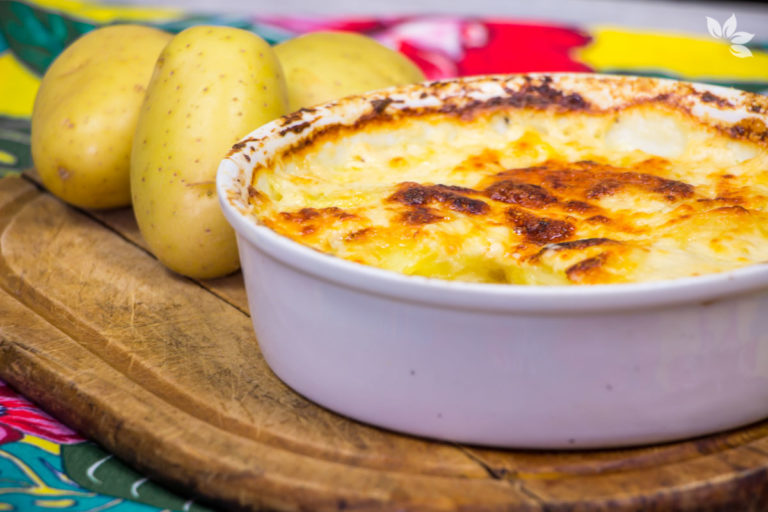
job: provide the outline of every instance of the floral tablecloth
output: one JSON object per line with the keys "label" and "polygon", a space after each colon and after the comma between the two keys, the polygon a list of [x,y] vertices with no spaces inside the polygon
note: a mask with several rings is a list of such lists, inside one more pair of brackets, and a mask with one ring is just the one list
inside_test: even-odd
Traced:
{"label": "floral tablecloth", "polygon": [[[40,0],[32,1],[0,0],[0,177],[32,166],[29,148],[30,119],[35,95],[43,72],[60,51],[80,35],[104,24],[127,22],[147,23],[175,32],[200,23],[236,26],[254,31],[274,44],[301,33],[322,29],[337,29],[363,32],[406,54],[432,79],[464,75],[534,71],[588,71],[662,76],[727,85],[768,94],[768,30],[762,34],[739,32],[737,18],[700,20],[710,35],[652,32],[613,26],[572,27],[501,19],[438,16],[417,16],[382,18],[311,19],[202,15],[164,9],[108,6],[76,0]],[[143,477],[97,446],[54,420],[0,381],[0,511],[107,511],[208,510],[204,506],[171,493]]]}

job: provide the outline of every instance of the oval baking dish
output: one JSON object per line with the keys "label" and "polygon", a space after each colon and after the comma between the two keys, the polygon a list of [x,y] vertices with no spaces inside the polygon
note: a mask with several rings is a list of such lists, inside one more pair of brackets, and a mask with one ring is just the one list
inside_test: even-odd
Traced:
{"label": "oval baking dish", "polygon": [[[224,213],[236,232],[251,315],[261,350],[273,371],[297,392],[333,410],[368,423],[417,435],[476,444],[537,448],[576,448],[620,446],[673,440],[734,427],[768,417],[768,267],[758,257],[740,266],[701,275],[616,284],[496,284],[404,274],[336,257],[270,229],[253,204],[260,192],[256,176],[292,152],[302,151],[309,161],[328,133],[350,138],[367,127],[403,119],[472,119],[506,111],[547,112],[556,116],[589,115],[588,111],[619,112],[628,105],[652,104],[680,112],[735,142],[766,152],[768,101],[760,96],[711,86],[645,78],[568,74],[474,77],[377,91],[291,114],[257,129],[235,146],[218,170],[217,188]],[[573,230],[529,234],[513,217],[511,233],[529,237],[522,244],[535,255],[549,251],[560,257],[564,247],[594,251],[603,241],[565,245]],[[667,140],[655,151],[653,133],[666,131],[664,116],[642,118],[639,138],[615,129],[612,135],[653,157],[668,151]],[[694,197],[685,187],[652,180],[651,190],[662,202]],[[442,200],[447,190],[462,192],[466,189],[448,184],[431,206],[450,208],[456,205]],[[623,173],[631,187],[645,187],[650,180],[637,173]],[[724,214],[743,214],[733,199],[719,207]],[[432,218],[446,218],[451,212],[430,210]],[[589,273],[566,272],[561,275],[573,280]]]}

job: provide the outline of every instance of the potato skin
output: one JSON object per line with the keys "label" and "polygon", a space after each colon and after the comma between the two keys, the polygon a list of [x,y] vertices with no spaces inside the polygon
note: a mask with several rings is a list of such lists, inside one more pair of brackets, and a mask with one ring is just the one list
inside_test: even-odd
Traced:
{"label": "potato skin", "polygon": [[114,25],[95,30],[84,35],[63,51],[45,73],[35,100],[31,129],[31,150],[34,164],[44,184],[54,195],[74,205],[87,208],[111,208],[130,204],[129,173],[129,160],[132,142],[141,104],[157,58],[172,36],[164,31],[137,25]]}
{"label": "potato skin", "polygon": [[159,56],[140,115],[131,156],[131,188],[135,215],[141,232],[151,250],[160,261],[175,272],[195,278],[210,278],[225,275],[236,270],[239,264],[235,235],[221,212],[215,189],[215,176],[219,164],[233,144],[259,126],[287,112],[287,99],[283,74],[278,61],[268,43],[253,33],[230,27],[197,26],[185,30],[174,37]]}
{"label": "potato skin", "polygon": [[425,77],[419,68],[402,54],[384,46],[373,39],[356,33],[336,31],[320,31],[301,36],[278,44],[275,49],[285,73],[289,98],[289,107],[291,111],[334,100],[345,96],[396,85],[402,85],[424,81]]}

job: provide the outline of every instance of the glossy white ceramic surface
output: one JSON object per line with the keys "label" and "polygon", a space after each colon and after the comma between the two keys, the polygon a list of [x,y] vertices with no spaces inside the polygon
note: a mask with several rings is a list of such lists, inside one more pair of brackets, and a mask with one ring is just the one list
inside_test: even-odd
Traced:
{"label": "glossy white ceramic surface", "polygon": [[[619,285],[544,287],[461,283],[402,275],[338,259],[293,242],[258,224],[244,205],[252,165],[235,153],[221,163],[217,183],[223,211],[237,233],[242,266],[253,323],[262,352],[277,375],[298,392],[328,408],[364,422],[412,434],[473,444],[534,448],[579,448],[633,445],[685,438],[743,425],[768,416],[768,268],[762,264],[732,272],[663,282]],[[238,146],[239,152],[261,153],[264,158],[310,134],[285,131],[285,120],[263,126],[248,137],[253,143]],[[350,99],[312,113],[318,125],[349,121],[363,112],[364,103]],[[717,115],[736,118],[743,114],[735,110]],[[739,94],[712,87],[719,94]]]}

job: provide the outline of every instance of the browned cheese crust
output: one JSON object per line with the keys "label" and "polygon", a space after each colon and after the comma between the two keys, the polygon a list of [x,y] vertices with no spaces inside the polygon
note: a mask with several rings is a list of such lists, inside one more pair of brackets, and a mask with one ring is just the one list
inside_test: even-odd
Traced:
{"label": "browned cheese crust", "polygon": [[[648,281],[720,272],[768,260],[768,130],[760,117],[747,117],[731,124],[702,121],[691,113],[692,90],[651,96],[639,94],[648,84],[637,82],[639,100],[608,108],[596,105],[578,93],[556,89],[548,79],[528,80],[516,89],[486,101],[444,102],[435,108],[391,108],[391,99],[373,100],[369,112],[352,125],[324,127],[269,162],[255,167],[249,195],[259,221],[281,234],[321,251],[357,262],[408,274],[478,282],[533,284],[591,284]],[[729,108],[731,100],[707,92],[698,94],[698,105]],[[301,112],[284,121],[286,134],[312,129],[312,122],[301,122]],[[768,107],[758,101],[746,109],[764,115]]]}

